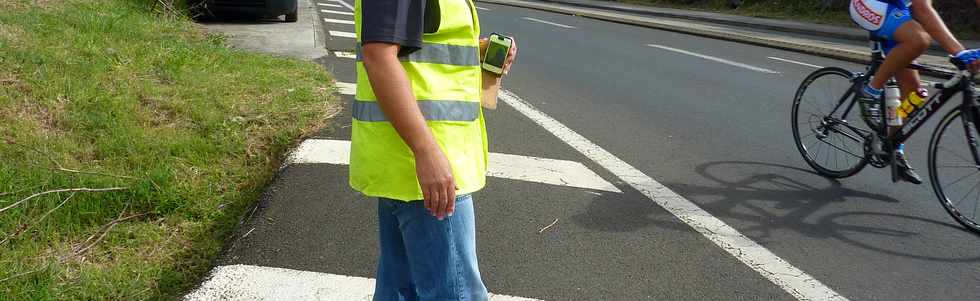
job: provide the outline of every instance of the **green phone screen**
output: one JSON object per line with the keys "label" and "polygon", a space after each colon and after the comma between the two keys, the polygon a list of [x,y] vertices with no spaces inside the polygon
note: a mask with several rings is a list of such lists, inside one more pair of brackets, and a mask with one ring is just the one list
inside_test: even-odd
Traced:
{"label": "green phone screen", "polygon": [[487,50],[485,61],[488,64],[498,68],[502,68],[508,52],[509,48],[509,44],[503,44],[498,41],[491,39]]}

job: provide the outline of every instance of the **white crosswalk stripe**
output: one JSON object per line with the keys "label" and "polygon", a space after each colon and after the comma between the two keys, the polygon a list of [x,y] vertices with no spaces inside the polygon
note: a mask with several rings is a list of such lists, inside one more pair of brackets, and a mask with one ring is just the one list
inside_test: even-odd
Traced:
{"label": "white crosswalk stripe", "polygon": [[352,38],[356,38],[356,34],[351,32],[337,31],[333,30],[329,30],[328,33],[332,36],[337,37]]}
{"label": "white crosswalk stripe", "polygon": [[340,58],[343,58],[356,59],[356,54],[352,52],[340,51],[333,51],[334,55]]}
{"label": "white crosswalk stripe", "polygon": [[323,20],[324,22],[340,24],[354,24],[354,21],[350,20],[344,20],[328,18],[323,18]]}
{"label": "white crosswalk stripe", "polygon": [[[579,162],[497,153],[490,153],[487,176],[530,182],[603,191],[621,193],[619,189]],[[350,141],[319,139],[311,139],[303,142],[290,156],[286,163],[295,164],[324,164],[349,165]]]}
{"label": "white crosswalk stripe", "polygon": [[[207,281],[184,298],[185,301],[208,301],[217,300],[230,301],[279,300],[302,301],[324,300],[365,301],[372,300],[375,283],[374,279],[324,273],[248,265],[217,266],[211,273]],[[488,301],[539,301],[541,300],[503,295],[491,294]]]}
{"label": "white crosswalk stripe", "polygon": [[336,11],[332,10],[323,9],[319,10],[324,13],[334,14],[343,15],[353,15],[353,12]]}

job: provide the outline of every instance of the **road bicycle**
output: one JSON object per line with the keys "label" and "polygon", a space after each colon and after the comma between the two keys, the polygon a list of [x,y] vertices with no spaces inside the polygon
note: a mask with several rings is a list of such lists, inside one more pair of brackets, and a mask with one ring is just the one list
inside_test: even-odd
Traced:
{"label": "road bicycle", "polygon": [[[882,110],[878,122],[870,123],[863,121],[855,97],[885,60],[880,41],[872,41],[872,59],[865,72],[853,72],[837,67],[822,68],[809,75],[801,84],[795,95],[792,108],[792,127],[795,143],[807,164],[820,174],[832,178],[845,178],[856,174],[869,164],[878,168],[892,167],[892,181],[898,180],[893,153],[898,146],[906,141],[947,102],[958,95],[963,101],[943,117],[934,131],[928,146],[928,172],[932,188],[943,207],[956,221],[971,231],[980,234],[980,151],[977,128],[980,123],[980,100],[974,84],[975,74],[971,73],[963,63],[951,58],[958,71],[947,76],[948,80],[931,86],[938,90],[920,108],[908,115],[900,129],[890,135],[887,127],[884,98],[879,105]],[[938,72],[942,71],[914,63],[909,68]],[[887,85],[896,85],[895,79],[890,79]]]}

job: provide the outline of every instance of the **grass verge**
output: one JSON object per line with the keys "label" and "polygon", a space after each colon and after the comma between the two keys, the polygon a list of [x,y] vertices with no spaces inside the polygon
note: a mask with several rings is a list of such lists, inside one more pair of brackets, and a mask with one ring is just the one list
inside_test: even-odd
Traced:
{"label": "grass verge", "polygon": [[[321,127],[335,107],[329,75],[314,63],[245,52],[228,48],[221,37],[204,34],[192,21],[151,10],[140,0],[0,0],[0,299],[27,300],[135,300],[176,298],[202,277],[246,208],[255,201],[276,168],[285,150],[299,138]],[[28,197],[56,189],[118,189],[103,191],[63,191]]]}

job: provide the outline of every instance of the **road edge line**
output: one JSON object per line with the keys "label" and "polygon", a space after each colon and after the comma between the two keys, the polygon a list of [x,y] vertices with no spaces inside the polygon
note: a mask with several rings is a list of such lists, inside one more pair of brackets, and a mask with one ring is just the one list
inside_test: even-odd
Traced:
{"label": "road edge line", "polygon": [[810,275],[794,266],[725,223],[642,172],[536,108],[508,90],[501,90],[498,98],[537,124],[647,197],[740,261],[788,293],[800,300],[848,300]]}

